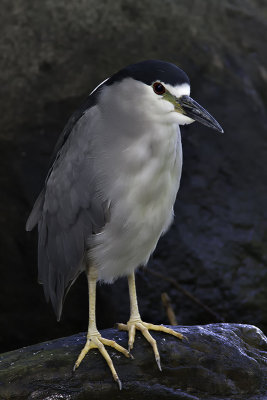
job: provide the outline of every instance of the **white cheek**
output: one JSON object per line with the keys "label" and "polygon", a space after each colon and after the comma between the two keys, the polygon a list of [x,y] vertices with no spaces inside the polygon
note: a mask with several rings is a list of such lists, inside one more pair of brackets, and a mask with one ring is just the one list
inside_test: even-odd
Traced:
{"label": "white cheek", "polygon": [[160,107],[159,109],[164,113],[169,113],[174,111],[174,105],[170,102],[162,98],[159,99],[160,103],[159,102]]}

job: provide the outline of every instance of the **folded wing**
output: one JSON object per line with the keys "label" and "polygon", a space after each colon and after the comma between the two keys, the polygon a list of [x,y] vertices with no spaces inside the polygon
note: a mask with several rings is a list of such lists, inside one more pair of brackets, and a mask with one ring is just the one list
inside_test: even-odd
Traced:
{"label": "folded wing", "polygon": [[97,184],[98,178],[94,170],[94,157],[91,136],[94,118],[96,118],[97,110],[91,100],[91,107],[82,109],[72,117],[63,132],[56,147],[56,157],[49,171],[44,188],[37,199],[25,228],[30,231],[37,223],[39,236],[38,243],[38,262],[39,280],[44,286],[44,290],[47,300],[50,299],[58,319],[61,315],[64,296],[74,281],[85,267],[85,257],[91,235],[100,231],[106,222],[108,212],[107,207],[108,201],[98,191]]}

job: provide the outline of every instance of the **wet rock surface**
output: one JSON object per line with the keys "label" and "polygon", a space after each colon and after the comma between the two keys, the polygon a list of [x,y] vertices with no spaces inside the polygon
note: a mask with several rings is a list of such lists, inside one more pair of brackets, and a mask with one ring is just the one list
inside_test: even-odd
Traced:
{"label": "wet rock surface", "polygon": [[[141,399],[176,399],[191,400],[234,399],[255,400],[266,399],[267,393],[267,339],[256,326],[233,324],[212,324],[200,326],[179,326],[174,328],[189,339],[181,341],[169,335],[152,333],[157,340],[161,356],[162,372],[158,370],[150,346],[138,332],[133,352],[134,360],[130,360],[113,350],[108,350],[124,387],[120,392],[99,352],[90,351],[78,369],[73,374],[72,367],[85,341],[84,333],[31,346],[0,355],[0,398],[13,400],[48,399]],[[127,346],[127,334],[112,329],[102,331],[102,336],[115,340],[125,347]]]}
{"label": "wet rock surface", "polygon": [[[25,222],[44,179],[54,144],[68,117],[97,84],[122,66],[142,59],[157,58],[174,62],[187,72],[191,80],[192,96],[215,116],[224,129],[224,135],[220,135],[196,123],[182,129],[184,156],[183,177],[175,208],[175,222],[170,230],[161,240],[148,267],[176,280],[194,295],[210,307],[226,321],[254,324],[267,332],[267,207],[267,119],[266,20],[267,10],[265,1],[255,0],[215,2],[211,0],[182,1],[154,0],[151,8],[151,0],[84,1],[46,0],[38,3],[20,0],[1,0],[0,70],[0,107],[1,111],[0,128],[0,305],[0,349],[4,351],[86,330],[88,311],[86,278],[82,275],[69,292],[65,305],[61,324],[57,323],[50,306],[45,303],[42,288],[37,283],[36,231],[29,234],[24,231]],[[179,324],[201,324],[219,321],[186,297],[169,282],[155,278],[144,270],[137,273],[137,288],[142,319],[156,323],[168,323],[160,298],[162,291],[169,293]],[[98,288],[97,301],[98,328],[109,328],[117,321],[127,321],[129,314],[128,289],[124,278],[111,286],[103,285]]]}

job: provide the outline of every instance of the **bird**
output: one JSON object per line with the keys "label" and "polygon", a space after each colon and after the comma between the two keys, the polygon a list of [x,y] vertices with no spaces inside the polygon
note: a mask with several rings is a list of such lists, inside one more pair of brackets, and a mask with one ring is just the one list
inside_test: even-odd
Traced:
{"label": "bird", "polygon": [[[174,217],[173,209],[180,182],[182,167],[182,148],[180,126],[196,121],[222,133],[222,127],[206,110],[190,97],[190,82],[186,73],[173,63],[153,59],[142,61],[126,66],[102,82],[91,92],[82,105],[69,119],[56,144],[51,163],[43,188],[34,205],[26,224],[27,232],[38,226],[38,280],[43,286],[46,300],[51,302],[59,321],[65,296],[83,270],[87,275],[89,294],[89,318],[87,340],[74,366],[75,371],[90,349],[98,349],[106,361],[115,380],[121,389],[121,382],[106,348],[112,347],[129,358],[134,344],[136,330],[140,331],[151,345],[159,368],[161,371],[160,357],[155,339],[150,334],[150,330],[165,332],[183,340],[183,334],[162,325],[156,325],[142,321],[139,311],[135,283],[135,270],[141,266],[145,266],[156,247],[159,239],[169,229]],[[128,331],[128,350],[114,341],[104,338],[97,329],[95,314],[97,281],[111,283],[125,275],[128,279],[130,306],[130,318],[126,324],[118,323],[118,329]]]}

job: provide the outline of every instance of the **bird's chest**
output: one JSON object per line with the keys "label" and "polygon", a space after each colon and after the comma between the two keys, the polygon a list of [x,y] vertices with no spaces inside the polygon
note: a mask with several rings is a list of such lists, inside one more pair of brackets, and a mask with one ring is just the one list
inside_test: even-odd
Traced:
{"label": "bird's chest", "polygon": [[124,151],[122,165],[124,165],[118,184],[120,188],[121,198],[116,200],[122,203],[120,209],[126,221],[132,225],[140,225],[143,230],[147,230],[148,237],[153,236],[153,232],[158,236],[168,227],[164,226],[169,223],[171,218],[173,205],[179,185],[182,165],[182,155],[180,137],[177,136],[177,127],[170,127],[162,132],[145,136]]}
{"label": "bird's chest", "polygon": [[168,227],[172,219],[172,210],[176,195],[179,186],[182,163],[182,157],[180,137],[177,132],[177,127],[170,127],[161,131],[153,132],[141,138],[124,150],[120,156],[121,162],[121,167],[117,177],[116,182],[113,188],[113,215],[111,218],[115,224],[120,223],[122,230],[132,232],[132,241],[147,243],[148,248],[154,246],[155,240],[157,241],[159,237]]}
{"label": "bird's chest", "polygon": [[108,173],[104,183],[106,194],[110,202],[110,219],[101,233],[95,236],[93,249],[91,254],[95,262],[99,267],[99,278],[109,282],[119,276],[129,274],[138,266],[147,262],[150,255],[154,250],[159,238],[168,229],[173,217],[173,206],[179,186],[182,164],[182,153],[179,126],[172,127],[143,136],[116,152],[106,169]]}

